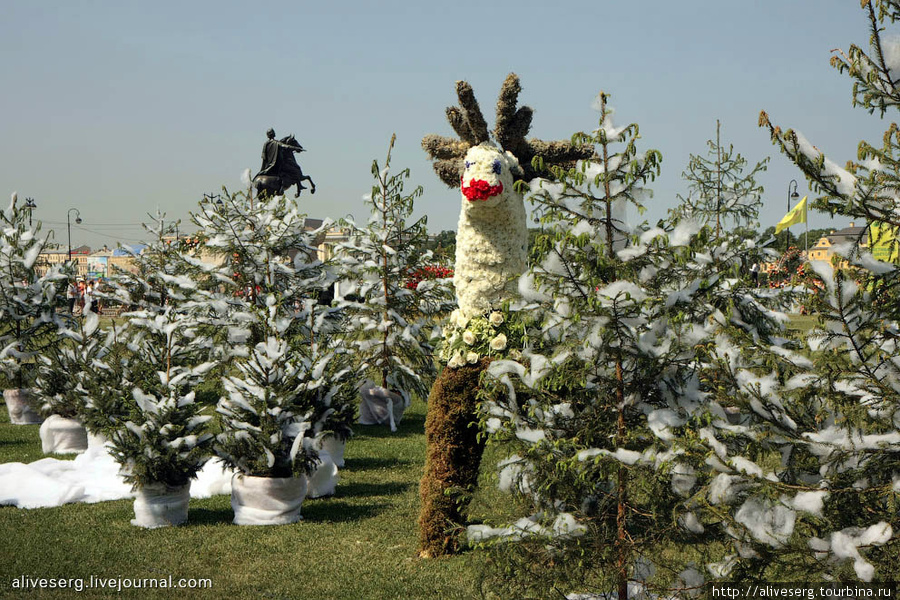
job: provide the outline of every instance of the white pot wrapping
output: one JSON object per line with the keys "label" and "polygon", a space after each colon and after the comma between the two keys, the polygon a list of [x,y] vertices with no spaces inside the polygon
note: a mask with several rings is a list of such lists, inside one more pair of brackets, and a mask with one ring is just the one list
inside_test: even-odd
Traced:
{"label": "white pot wrapping", "polygon": [[300,509],[307,492],[307,480],[305,476],[285,478],[248,476],[238,473],[233,476],[231,502],[234,513],[234,523],[238,525],[274,525],[294,523],[301,519]]}
{"label": "white pot wrapping", "polygon": [[307,497],[312,498],[317,498],[334,495],[338,478],[338,468],[329,452],[323,448],[318,450],[319,462],[308,479]]}
{"label": "white pot wrapping", "polygon": [[389,424],[392,431],[396,431],[396,426],[401,420],[407,406],[402,396],[383,387],[375,385],[370,379],[360,389],[361,399],[359,423],[363,425],[378,425]]}
{"label": "white pot wrapping", "polygon": [[39,431],[43,452],[47,454],[54,453],[82,453],[88,448],[88,438],[87,431],[81,422],[75,419],[65,418],[55,414],[49,416],[41,425]]}
{"label": "white pot wrapping", "polygon": [[97,433],[87,432],[87,445],[89,449],[96,448],[101,448],[105,446],[108,440],[107,436],[102,433]]}
{"label": "white pot wrapping", "polygon": [[346,440],[340,440],[332,435],[327,435],[318,439],[316,443],[316,449],[320,451],[324,451],[329,454],[333,462],[338,467],[342,469],[345,465],[344,455],[346,446]]}
{"label": "white pot wrapping", "polygon": [[30,396],[30,391],[26,389],[8,389],[3,392],[4,398],[9,414],[11,424],[39,424],[43,421],[40,416],[30,405],[27,400]]}
{"label": "white pot wrapping", "polygon": [[145,485],[135,491],[134,507],[135,519],[130,520],[132,525],[148,528],[156,528],[184,524],[187,520],[190,495],[190,482],[184,485],[172,487],[160,482]]}

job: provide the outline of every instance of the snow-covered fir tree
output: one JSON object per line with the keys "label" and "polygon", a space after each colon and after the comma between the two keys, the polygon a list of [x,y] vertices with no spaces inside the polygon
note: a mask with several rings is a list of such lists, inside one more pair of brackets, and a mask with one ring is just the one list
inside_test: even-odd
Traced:
{"label": "snow-covered fir tree", "polygon": [[[158,380],[157,373],[170,367],[202,362],[196,344],[184,358],[177,347],[172,354],[165,344],[156,344],[134,325],[126,312],[124,321],[101,328],[99,314],[90,310],[79,320],[71,322],[58,333],[64,341],[55,351],[44,356],[41,372],[45,409],[51,412],[74,412],[91,433],[107,436],[117,427],[121,428],[136,405],[130,391],[136,386],[155,386]],[[172,312],[174,299],[185,299],[195,285],[190,279],[183,278],[184,262],[177,259],[175,249],[168,241],[163,214],[157,214],[151,225],[145,226],[150,237],[155,240],[140,252],[132,248],[124,249],[131,253],[135,271],[117,270],[110,274],[109,287],[95,291],[95,299],[131,310],[137,318]],[[169,285],[178,277],[182,277],[180,286]]]}
{"label": "snow-covered fir tree", "polygon": [[755,338],[734,328],[723,329],[705,350],[709,357],[701,375],[707,395],[708,414],[695,436],[708,450],[708,478],[693,497],[697,531],[720,529],[725,555],[707,565],[711,576],[725,581],[825,579],[872,581],[876,564],[888,572],[897,566],[896,541],[890,542],[896,522],[896,449],[900,436],[896,430],[896,402],[882,393],[896,377],[883,339],[884,322],[869,320],[871,296],[858,293],[858,285],[827,265],[819,265],[817,270],[825,273],[822,291],[806,300],[807,306],[822,318],[828,330],[811,332],[799,348],[784,338]]}
{"label": "snow-covered fir tree", "polygon": [[[100,326],[99,316],[95,313],[89,313],[74,326],[61,333],[67,340],[46,364],[52,372],[52,377],[64,377],[62,403],[74,405],[79,419],[89,432],[107,439],[111,430],[127,419],[129,410],[128,394],[123,393],[122,382],[130,380],[127,374],[141,361],[134,361],[125,341],[120,335],[122,327],[112,323],[105,329]],[[45,403],[51,403],[48,398]]]}
{"label": "snow-covered fir tree", "polygon": [[[202,408],[195,400],[195,387],[215,365],[210,359],[213,341],[199,332],[201,322],[190,313],[188,300],[197,291],[197,282],[184,274],[184,260],[166,238],[164,215],[158,215],[152,224],[144,226],[155,239],[135,258],[136,272],[120,272],[111,278],[112,289],[103,295],[109,301],[119,302],[130,308],[119,336],[129,356],[125,363],[111,364],[98,361],[90,370],[101,370],[101,381],[115,388],[101,391],[100,397],[107,409],[122,410],[124,415],[106,415],[110,420],[109,436],[112,456],[122,464],[125,478],[137,488],[160,482],[172,487],[187,484],[208,459],[213,436],[206,428],[212,416],[200,414]],[[86,346],[85,351],[105,354],[114,340],[107,340],[103,351]],[[82,334],[90,335],[97,324],[92,323]],[[120,375],[119,381],[114,381],[108,374]],[[89,312],[87,319],[96,318]]]}
{"label": "snow-covered fir tree", "polygon": [[[130,351],[140,351],[140,360],[129,361],[132,378],[155,381],[155,374],[174,366],[183,367],[210,361],[216,349],[211,338],[197,329],[202,325],[193,316],[198,306],[205,307],[208,300],[199,294],[202,278],[191,272],[190,260],[170,238],[173,223],[166,224],[166,215],[158,213],[144,226],[151,241],[144,248],[130,250],[133,268],[129,270],[118,270],[110,277],[108,289],[94,292],[98,298],[108,303],[121,306],[126,310],[121,338],[126,341]],[[148,322],[159,318],[171,322],[170,327],[176,327],[179,319],[184,320],[186,336],[179,345],[169,338],[146,340],[158,333]]]}
{"label": "snow-covered fir tree", "polygon": [[372,171],[375,182],[370,193],[364,197],[371,214],[366,227],[358,228],[349,223],[349,240],[338,247],[337,258],[339,262],[343,300],[339,305],[346,316],[344,336],[353,352],[361,380],[372,377],[380,387],[402,394],[407,407],[412,395],[426,398],[436,374],[431,337],[434,320],[451,301],[451,293],[445,280],[421,280],[414,289],[407,284],[419,272],[433,264],[431,252],[424,249],[427,239],[427,216],[410,223],[415,201],[424,192],[421,186],[404,195],[404,183],[410,176],[409,168],[391,174],[391,154],[396,136],[392,137],[383,168],[373,160]]}
{"label": "snow-covered fir tree", "polygon": [[716,240],[714,229],[689,220],[632,228],[624,219],[627,206],[640,208],[662,159],[657,151],[637,152],[638,125],[615,127],[605,93],[598,103],[600,127],[590,134],[576,134],[572,141],[593,144],[598,160],[581,162],[573,169],[553,169],[554,181],[534,180],[530,190],[544,229],[535,246],[536,264],[519,280],[523,303],[516,308],[531,321],[526,349],[487,368],[493,384],[484,404],[486,429],[494,443],[507,445],[510,457],[501,464],[500,483],[532,505],[533,513],[510,526],[470,526],[469,541],[488,541],[502,569],[493,580],[497,592],[510,597],[544,597],[548,593],[617,593],[620,598],[646,591],[663,594],[700,589],[705,579],[704,542],[719,532],[697,530],[689,502],[704,482],[706,449],[694,444],[696,424],[705,411],[702,376],[703,356],[697,349],[714,344],[716,332],[727,325],[768,337],[778,326],[737,275],[742,261],[753,245],[725,235]]}
{"label": "snow-covered fir tree", "polygon": [[[184,391],[204,375],[200,367],[193,369],[174,368],[159,374],[160,385],[150,393],[146,393],[139,387],[132,388],[128,414],[123,421],[114,424],[109,431],[110,453],[122,466],[122,475],[135,489],[159,482],[171,487],[183,486],[193,479],[209,458],[209,450],[213,437],[206,426],[213,416],[200,414],[202,407],[194,401],[195,391]],[[157,335],[165,335],[174,343],[181,343],[170,329],[165,331],[168,322],[158,319],[149,324]]]}
{"label": "snow-covered fir tree", "polygon": [[0,367],[6,378],[8,388],[22,389],[31,386],[38,370],[33,363],[41,353],[58,344],[57,330],[66,326],[66,321],[57,309],[64,301],[61,292],[66,286],[66,275],[59,266],[54,266],[43,276],[38,273],[37,264],[40,253],[47,246],[49,235],[41,234],[41,223],[29,224],[29,209],[18,202],[17,194],[13,192],[9,206],[0,213]]}
{"label": "snow-covered fir tree", "polygon": [[[105,369],[94,362],[104,356],[99,317],[96,313],[88,312],[84,319],[74,320],[70,326],[60,330],[58,334],[64,342],[55,347],[49,348],[38,358],[38,373],[35,386],[40,394],[41,410],[44,415],[54,414],[67,418],[83,419],[86,412],[86,404],[90,399],[90,393],[84,388],[99,377],[103,377]],[[109,386],[118,390],[118,381]],[[122,414],[121,410],[109,414]],[[114,336],[114,328],[108,332]],[[103,421],[109,423],[104,416]]]}
{"label": "snow-covered fir tree", "polygon": [[351,369],[347,365],[351,355],[335,343],[335,309],[318,303],[335,282],[329,270],[317,255],[316,241],[331,224],[327,222],[316,230],[309,230],[295,203],[282,196],[255,198],[242,193],[228,194],[221,204],[206,199],[192,217],[201,232],[202,250],[223,258],[224,262],[204,262],[196,257],[188,260],[214,284],[196,308],[205,312],[203,318],[220,332],[222,346],[227,346],[232,371],[223,378],[225,396],[217,403],[223,431],[217,437],[215,451],[225,464],[247,475],[281,477],[305,473],[314,468],[317,456],[313,441],[328,434],[344,440],[352,433],[355,393]]}
{"label": "snow-covered fir tree", "polygon": [[[761,577],[773,572],[783,576],[867,581],[892,579],[900,564],[898,501],[900,490],[900,371],[897,364],[898,316],[898,270],[895,262],[878,261],[867,249],[851,244],[836,251],[850,266],[842,269],[823,262],[812,262],[811,295],[805,302],[818,317],[822,326],[809,333],[800,352],[742,344],[738,352],[716,351],[718,367],[711,376],[718,384],[720,405],[724,396],[740,410],[735,426],[714,420],[704,437],[713,452],[711,463],[719,470],[707,497],[719,519],[730,518],[735,539],[728,557],[719,564],[723,578]],[[857,158],[840,167],[797,131],[776,126],[765,112],[760,115],[760,125],[769,129],[773,142],[801,169],[818,195],[812,207],[867,223],[874,232],[870,247],[896,247],[890,236],[900,225],[897,158],[900,142],[895,123],[888,126],[880,146],[863,141],[856,150]],[[897,85],[898,52],[893,24],[900,15],[900,2],[865,0],[860,4],[872,30],[869,52],[856,45],[832,55],[832,65],[854,79],[854,104],[882,115],[900,105],[900,89]]]}

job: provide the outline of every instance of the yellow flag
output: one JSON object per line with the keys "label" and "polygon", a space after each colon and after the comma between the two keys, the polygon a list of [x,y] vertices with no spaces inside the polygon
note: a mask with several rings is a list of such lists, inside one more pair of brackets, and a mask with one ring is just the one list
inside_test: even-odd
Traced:
{"label": "yellow flag", "polygon": [[807,196],[804,196],[803,198],[794,208],[790,210],[776,226],[775,233],[779,233],[784,229],[788,228],[793,225],[807,222]]}

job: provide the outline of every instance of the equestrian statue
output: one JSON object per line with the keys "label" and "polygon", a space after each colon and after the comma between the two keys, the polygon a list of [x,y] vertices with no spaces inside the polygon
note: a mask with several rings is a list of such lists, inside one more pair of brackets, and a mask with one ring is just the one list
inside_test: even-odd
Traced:
{"label": "equestrian statue", "polygon": [[275,132],[271,127],[267,132],[267,138],[262,151],[262,165],[260,171],[253,177],[253,186],[258,195],[266,194],[271,195],[283,195],[285,191],[293,185],[296,185],[295,197],[299,197],[301,190],[306,189],[302,182],[309,181],[311,188],[311,193],[315,193],[316,187],[311,177],[305,175],[294,157],[294,153],[305,151],[292,134],[280,139],[275,139]]}

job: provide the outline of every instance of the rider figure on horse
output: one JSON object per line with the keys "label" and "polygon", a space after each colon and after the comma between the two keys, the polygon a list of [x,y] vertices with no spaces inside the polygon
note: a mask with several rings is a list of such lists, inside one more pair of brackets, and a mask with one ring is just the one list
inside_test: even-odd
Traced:
{"label": "rider figure on horse", "polygon": [[[262,151],[262,167],[254,179],[264,176],[277,177],[283,182],[296,183],[297,187],[296,197],[300,195],[300,190],[307,188],[300,182],[306,180],[313,181],[308,177],[304,175],[301,168],[293,158],[292,153],[305,151],[302,146],[289,143],[288,140],[296,141],[293,136],[280,140],[276,139],[274,129],[270,128],[266,131],[267,138]],[[313,183],[313,193],[315,188]]]}

